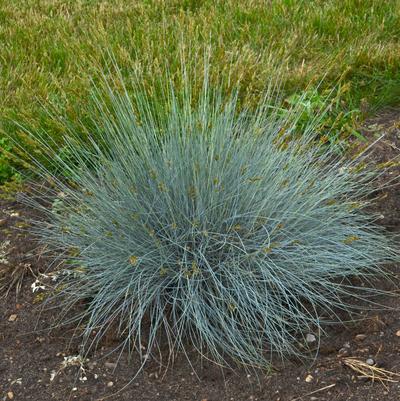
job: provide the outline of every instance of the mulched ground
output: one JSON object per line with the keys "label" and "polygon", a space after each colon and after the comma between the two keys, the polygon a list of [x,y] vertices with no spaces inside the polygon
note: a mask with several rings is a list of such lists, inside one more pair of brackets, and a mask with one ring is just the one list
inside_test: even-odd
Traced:
{"label": "mulched ground", "polygon": [[[275,364],[271,374],[249,374],[239,369],[222,371],[217,367],[203,361],[195,363],[196,375],[184,357],[178,358],[165,374],[155,362],[150,361],[144,370],[133,383],[127,383],[138,365],[134,358],[130,363],[124,353],[116,366],[118,354],[106,355],[114,347],[112,338],[108,339],[89,361],[81,361],[77,358],[79,347],[77,341],[70,342],[72,332],[67,329],[44,330],[53,324],[58,313],[57,309],[41,311],[41,290],[33,291],[31,286],[39,273],[47,270],[46,260],[30,235],[23,232],[25,217],[31,217],[33,212],[17,203],[10,201],[0,201],[0,272],[18,266],[19,272],[25,272],[18,299],[13,291],[0,304],[0,400],[42,401],[51,400],[65,401],[69,400],[90,401],[95,400],[164,401],[221,401],[225,400],[234,401],[257,400],[261,401],[330,400],[379,401],[400,399],[400,376],[391,376],[394,382],[383,382],[364,377],[346,365],[347,358],[354,357],[357,361],[375,363],[377,367],[393,372],[400,372],[400,300],[396,297],[381,297],[379,301],[394,308],[389,311],[365,311],[361,320],[347,325],[329,328],[321,343],[318,357],[305,363],[293,361]],[[378,133],[387,133],[378,145],[374,145],[373,160],[381,164],[400,154],[400,111],[388,110],[365,124],[364,133],[371,141]],[[400,231],[400,198],[394,186],[379,193],[379,211],[382,215],[381,221],[389,230]],[[387,180],[400,172],[399,167],[393,167],[381,180]]]}

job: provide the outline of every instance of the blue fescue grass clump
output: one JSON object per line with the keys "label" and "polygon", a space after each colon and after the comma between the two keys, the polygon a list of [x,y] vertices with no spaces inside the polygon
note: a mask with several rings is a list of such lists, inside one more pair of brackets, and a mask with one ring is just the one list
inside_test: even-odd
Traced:
{"label": "blue fescue grass clump", "polygon": [[[64,264],[67,273],[59,284],[57,292],[67,313],[63,319],[77,322],[84,327],[83,340],[88,350],[98,342],[109,328],[116,330],[124,348],[137,351],[144,363],[155,350],[168,344],[171,358],[176,352],[195,348],[199,353],[224,366],[233,361],[252,367],[267,367],[271,354],[299,355],[299,345],[307,332],[320,330],[339,310],[353,310],[351,298],[363,298],[375,290],[357,284],[357,278],[369,278],[382,271],[382,265],[397,259],[391,240],[375,222],[376,217],[364,212],[374,190],[375,174],[365,167],[364,153],[347,160],[319,142],[313,133],[313,121],[297,133],[297,119],[301,112],[295,105],[286,114],[273,107],[273,96],[269,90],[256,110],[238,110],[236,96],[220,97],[206,80],[196,100],[187,86],[178,95],[172,85],[165,85],[163,99],[155,102],[137,82],[132,95],[125,91],[97,91],[96,100],[101,118],[95,121],[99,131],[89,147],[72,134],[66,139],[68,153],[74,160],[73,164],[58,156],[56,161],[67,174],[65,179],[51,175],[45,168],[39,170],[52,184],[47,195],[56,196],[52,207],[42,207],[43,203],[30,201],[49,215],[49,221],[37,224],[36,232]],[[74,306],[83,304],[77,315],[68,315]]]}

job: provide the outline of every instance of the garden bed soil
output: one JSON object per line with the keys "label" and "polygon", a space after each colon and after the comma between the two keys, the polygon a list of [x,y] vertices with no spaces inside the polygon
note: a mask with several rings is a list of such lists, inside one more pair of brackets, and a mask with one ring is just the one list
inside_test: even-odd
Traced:
{"label": "garden bed soil", "polygon": [[[194,362],[195,374],[184,356],[177,358],[167,371],[160,370],[156,362],[151,361],[133,382],[129,382],[138,365],[134,358],[129,362],[126,354],[107,354],[115,345],[112,338],[106,339],[95,355],[83,364],[83,371],[78,365],[79,341],[70,341],[72,331],[64,329],[45,330],[53,325],[59,313],[57,309],[41,311],[40,290],[33,292],[31,286],[38,274],[49,269],[44,255],[45,250],[37,247],[30,234],[22,231],[25,219],[32,216],[33,212],[15,201],[1,201],[0,206],[0,270],[17,266],[26,272],[18,298],[13,291],[0,304],[0,400],[33,401],[57,400],[62,401],[71,400],[88,401],[100,400],[125,401],[243,401],[247,400],[270,401],[320,400],[389,401],[400,400],[400,377],[392,376],[393,383],[364,377],[348,366],[349,358],[353,357],[362,362],[372,359],[376,366],[391,372],[400,372],[400,299],[395,296],[391,297],[381,296],[379,301],[393,308],[389,310],[366,310],[359,321],[329,328],[321,340],[320,348],[316,357],[304,362],[295,361],[275,362],[273,371],[269,373],[249,373],[240,369],[224,370],[204,361]],[[371,158],[378,164],[399,156],[400,114],[397,110],[387,110],[376,118],[367,121],[363,130],[366,137],[372,142],[376,134],[385,133],[385,138],[375,145]],[[400,200],[396,186],[381,191],[378,195],[381,221],[389,230],[400,231]],[[387,180],[399,174],[399,167],[392,167],[382,179]],[[388,284],[381,283],[386,290]]]}

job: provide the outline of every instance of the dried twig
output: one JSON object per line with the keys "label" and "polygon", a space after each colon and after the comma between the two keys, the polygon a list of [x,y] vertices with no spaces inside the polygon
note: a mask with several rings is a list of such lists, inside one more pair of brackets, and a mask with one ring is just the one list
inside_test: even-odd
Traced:
{"label": "dried twig", "polygon": [[375,365],[370,365],[364,362],[353,357],[348,357],[343,360],[343,363],[348,367],[358,373],[360,378],[365,378],[370,379],[373,381],[377,380],[386,387],[385,382],[397,383],[399,380],[395,379],[400,377],[400,374],[387,370],[380,368]]}
{"label": "dried twig", "polygon": [[328,389],[333,387],[337,384],[335,383],[328,385],[319,389],[313,391],[299,397],[293,399],[290,401],[297,401],[314,394]]}

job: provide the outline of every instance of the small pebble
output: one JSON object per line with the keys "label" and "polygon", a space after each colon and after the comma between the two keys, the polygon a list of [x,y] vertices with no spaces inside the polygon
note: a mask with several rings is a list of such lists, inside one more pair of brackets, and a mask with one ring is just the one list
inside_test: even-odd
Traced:
{"label": "small pebble", "polygon": [[107,383],[107,387],[111,387],[115,384],[111,381]]}
{"label": "small pebble", "polygon": [[400,331],[399,329],[396,333],[396,336],[400,337]]}
{"label": "small pebble", "polygon": [[316,341],[316,336],[314,334],[308,333],[306,336],[306,342],[308,343],[312,343]]}
{"label": "small pebble", "polygon": [[367,364],[371,366],[374,366],[376,363],[374,359],[372,358],[368,358],[366,361]]}
{"label": "small pebble", "polygon": [[17,319],[17,315],[15,314],[13,314],[9,316],[8,321],[13,322]]}
{"label": "small pebble", "polygon": [[309,375],[306,376],[305,380],[308,384],[309,383],[313,381],[313,376],[309,374]]}
{"label": "small pebble", "polygon": [[9,391],[7,394],[8,399],[12,400],[13,398],[14,400],[14,395],[12,391]]}

